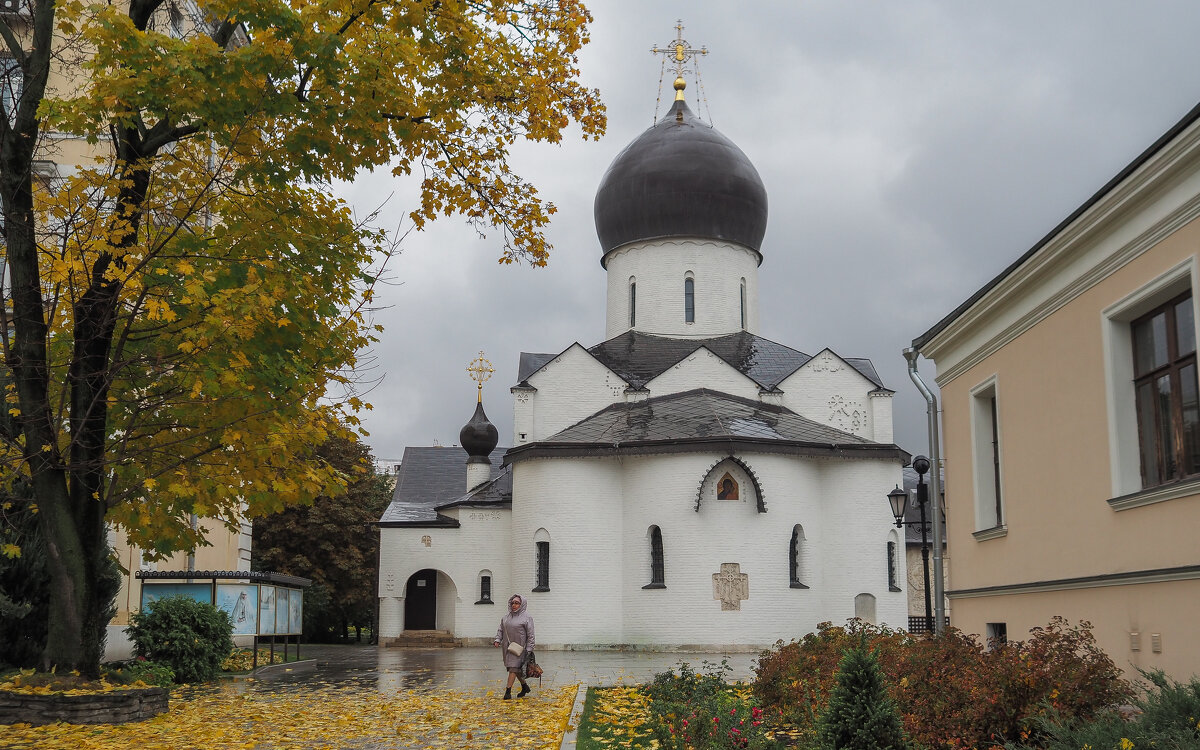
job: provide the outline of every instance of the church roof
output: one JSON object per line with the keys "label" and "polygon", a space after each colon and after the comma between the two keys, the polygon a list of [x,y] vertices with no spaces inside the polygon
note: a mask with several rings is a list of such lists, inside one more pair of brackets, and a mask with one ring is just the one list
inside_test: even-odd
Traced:
{"label": "church roof", "polygon": [[894,456],[907,462],[909,456],[896,446],[877,443],[806,418],[784,407],[704,389],[700,389],[638,401],[614,404],[544,440],[517,447],[506,453],[505,462],[542,455],[593,455],[619,450],[638,452],[673,452],[679,450],[695,450],[702,444],[717,444],[722,450],[749,449],[821,455],[865,453],[880,457]]}
{"label": "church roof", "polygon": [[732,141],[694,115],[683,100],[677,100],[663,118],[632,141],[613,161],[600,182],[593,207],[597,232],[604,255],[631,242],[673,237],[699,237],[735,242],[758,253],[766,230],[768,209],[767,193],[753,164]]}
{"label": "church roof", "polygon": [[[640,388],[702,347],[706,348],[734,368],[753,380],[764,390],[773,390],[781,382],[811,359],[811,355],[745,331],[708,339],[684,339],[656,336],[634,331],[627,332],[587,349],[594,357],[634,388]],[[520,357],[518,383],[522,383],[558,355],[522,353]],[[843,360],[879,388],[884,385],[869,359],[847,358]]]}
{"label": "church roof", "polygon": [[511,472],[501,465],[506,448],[498,448],[491,453],[492,479],[472,492],[463,493],[466,474],[466,456],[462,448],[434,447],[407,447],[404,452],[391,502],[379,521],[379,526],[458,526],[458,521],[437,512],[442,509],[459,505],[476,504],[502,504],[511,502],[512,485]]}

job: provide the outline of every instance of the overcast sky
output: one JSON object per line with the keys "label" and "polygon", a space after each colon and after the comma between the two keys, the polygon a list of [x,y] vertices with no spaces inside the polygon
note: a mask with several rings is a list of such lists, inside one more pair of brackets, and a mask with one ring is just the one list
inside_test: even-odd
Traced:
{"label": "overcast sky", "polygon": [[[706,102],[690,80],[689,105],[745,151],[765,182],[771,207],[760,272],[761,335],[813,355],[826,346],[841,355],[870,358],[895,396],[896,442],[911,453],[927,452],[924,403],[907,377],[901,350],[1039,240],[1200,101],[1200,2],[1181,1],[871,2],[855,0],[737,3],[719,1],[592,0],[592,42],[582,53],[583,81],[600,89],[609,112],[608,134],[598,142],[583,142],[574,130],[561,145],[522,145],[513,165],[559,207],[548,233],[554,248],[548,269],[498,265],[499,237],[480,238],[458,218],[446,218],[420,234],[410,234],[388,270],[393,284],[380,289],[376,319],[386,329],[367,355],[363,377],[375,381],[365,424],[377,460],[399,459],[406,445],[452,445],[474,409],[475,388],[464,369],[482,348],[497,369],[484,389],[484,404],[505,445],[512,445],[511,395],[520,352],[560,352],[576,341],[588,347],[604,339],[605,279],[592,214],[595,189],[612,158],[653,121],[661,67],[648,48],[669,43],[681,16],[686,40],[711,52],[699,62]],[[364,215],[388,197],[381,223],[398,226],[416,201],[415,185],[380,171],[338,189]],[[932,383],[933,365],[921,359],[921,372]],[[672,75],[663,77],[664,101],[669,103]]]}

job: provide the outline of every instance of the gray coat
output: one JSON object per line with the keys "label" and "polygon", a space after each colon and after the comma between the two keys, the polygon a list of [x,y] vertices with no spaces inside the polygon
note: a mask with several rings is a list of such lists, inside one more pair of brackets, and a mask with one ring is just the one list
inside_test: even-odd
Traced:
{"label": "gray coat", "polygon": [[[533,650],[535,644],[533,619],[526,611],[528,601],[523,597],[515,593],[508,601],[510,609],[502,618],[494,642],[499,642],[504,658],[505,667],[509,670],[517,670],[521,668],[529,652]],[[509,644],[515,642],[521,644],[524,649],[522,656],[515,656],[508,651]],[[511,612],[511,602],[513,598],[519,599],[521,603],[520,607],[516,613]]]}

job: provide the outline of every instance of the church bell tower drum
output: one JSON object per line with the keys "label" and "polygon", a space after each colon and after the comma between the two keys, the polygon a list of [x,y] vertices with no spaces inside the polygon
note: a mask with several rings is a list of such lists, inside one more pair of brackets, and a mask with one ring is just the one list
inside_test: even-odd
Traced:
{"label": "church bell tower drum", "polygon": [[594,214],[608,280],[606,338],[612,338],[628,330],[679,338],[709,338],[743,331],[758,333],[757,272],[762,260],[760,249],[767,222],[767,193],[753,164],[733,142],[693,114],[682,97],[684,83],[681,78],[674,83],[679,95],[665,116],[628,145],[613,161],[602,180],[594,202]]}

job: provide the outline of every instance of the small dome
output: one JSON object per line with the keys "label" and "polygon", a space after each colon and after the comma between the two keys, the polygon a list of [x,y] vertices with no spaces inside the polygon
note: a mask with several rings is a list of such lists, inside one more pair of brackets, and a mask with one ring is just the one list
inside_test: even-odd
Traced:
{"label": "small dome", "polygon": [[767,195],[759,175],[745,154],[729,139],[693,115],[683,100],[676,100],[666,116],[629,144],[613,161],[602,180],[595,199],[594,213],[598,236],[605,255],[629,242],[684,236],[716,239],[738,243],[759,253],[767,222]]}
{"label": "small dome", "polygon": [[481,402],[478,402],[474,414],[469,422],[460,430],[459,437],[460,444],[470,457],[469,462],[490,462],[489,456],[498,444],[498,430],[487,418]]}

